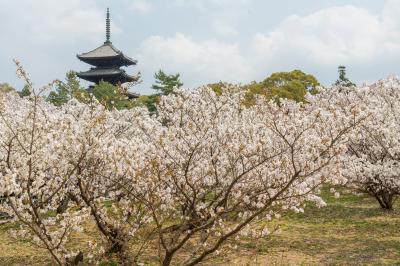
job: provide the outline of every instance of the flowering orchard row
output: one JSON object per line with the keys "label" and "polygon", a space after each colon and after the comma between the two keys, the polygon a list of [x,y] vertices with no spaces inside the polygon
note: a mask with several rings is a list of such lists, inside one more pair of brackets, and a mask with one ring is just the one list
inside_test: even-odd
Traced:
{"label": "flowering orchard row", "polygon": [[[35,89],[31,96],[22,98],[12,93],[0,95],[0,194],[4,199],[0,205],[0,211],[8,213],[21,227],[13,233],[16,237],[30,239],[50,253],[55,263],[62,265],[75,265],[83,260],[92,263],[100,262],[105,255],[113,255],[124,265],[146,263],[148,247],[157,247],[157,254],[152,254],[161,265],[170,265],[178,260],[185,265],[195,265],[218,251],[228,239],[231,244],[243,237],[264,237],[270,230],[255,225],[258,220],[272,220],[288,211],[302,212],[306,202],[312,202],[322,207],[326,203],[317,195],[322,184],[344,184],[369,193],[378,199],[382,206],[388,209],[399,190],[399,146],[400,80],[388,79],[367,87],[349,89],[333,88],[307,98],[307,104],[283,100],[279,104],[260,98],[251,108],[243,105],[244,93],[239,87],[227,86],[221,95],[216,95],[212,89],[205,87],[194,90],[180,90],[161,99],[157,117],[150,116],[146,110],[139,108],[119,111],[106,109],[98,103],[83,103],[73,100],[59,107],[48,104]],[[79,232],[87,221],[92,221],[101,237],[87,247],[70,247],[71,234]],[[24,71],[20,67],[18,72],[32,86]]]}

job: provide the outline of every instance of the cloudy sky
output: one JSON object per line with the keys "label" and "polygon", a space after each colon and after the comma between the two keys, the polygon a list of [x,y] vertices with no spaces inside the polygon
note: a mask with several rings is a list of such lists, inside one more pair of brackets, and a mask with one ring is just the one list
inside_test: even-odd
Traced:
{"label": "cloudy sky", "polygon": [[143,83],[134,88],[142,94],[151,92],[150,87],[154,80],[153,75],[159,68],[169,73],[181,73],[185,87],[193,87],[212,82],[223,81],[241,83],[262,79],[274,72],[298,69],[313,74],[325,85],[331,85],[337,77],[337,65],[347,65],[349,78],[358,83],[369,82],[400,72],[400,0],[190,0],[0,0],[0,82],[7,82],[19,88],[23,84],[17,80],[12,59],[17,58],[23,63],[38,86],[54,79],[62,79],[68,70],[86,70],[89,66],[78,61],[75,54],[89,51],[102,44],[105,38],[105,8],[110,7],[112,19],[112,41],[115,46],[139,61],[138,65],[127,69],[128,73],[142,72]]}

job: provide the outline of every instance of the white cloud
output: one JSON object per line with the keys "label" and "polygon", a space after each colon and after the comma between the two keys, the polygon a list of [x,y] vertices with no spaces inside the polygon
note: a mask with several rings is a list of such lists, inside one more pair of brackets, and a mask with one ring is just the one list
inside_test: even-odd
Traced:
{"label": "white cloud", "polygon": [[238,82],[247,79],[250,72],[245,59],[240,53],[238,45],[221,42],[215,40],[195,41],[192,38],[181,33],[177,33],[175,36],[167,38],[159,36],[153,36],[145,40],[142,45],[142,50],[139,58],[145,70],[154,73],[159,67],[169,72],[180,72],[185,80],[191,80],[192,82],[184,85],[191,86],[196,86],[211,82],[225,81]]}
{"label": "white cloud", "polygon": [[235,5],[246,5],[253,1],[254,0],[175,0],[171,2],[178,7],[182,7],[187,6],[196,8],[199,10],[203,11],[207,11],[216,7],[220,7],[227,8],[231,7]]}
{"label": "white cloud", "polygon": [[253,0],[175,0],[174,3],[180,5],[190,4],[201,3],[205,5],[211,4],[214,5],[241,4],[247,4],[251,2]]}
{"label": "white cloud", "polygon": [[[75,57],[76,53],[86,52],[101,44],[105,39],[105,22],[106,12],[105,7],[101,7],[96,0],[71,0],[65,1],[43,0],[0,0],[0,17],[1,23],[4,27],[0,26],[3,38],[0,53],[0,68],[2,75],[2,80],[9,82],[18,86],[22,86],[20,81],[16,77],[12,59],[17,58],[22,62],[37,84],[44,84],[55,78],[63,79],[67,71],[72,69],[77,70],[84,69],[82,64]],[[112,41],[114,35],[120,31],[112,22]],[[113,9],[111,15],[113,19]]]}
{"label": "white cloud", "polygon": [[[226,81],[239,81],[260,80],[272,72],[299,68],[314,74],[328,83],[335,78],[335,69],[337,65],[344,64],[354,71],[354,79],[362,80],[379,78],[398,70],[400,54],[400,0],[386,0],[382,10],[375,10],[378,5],[364,4],[358,1],[349,1],[359,6],[332,6],[301,16],[288,16],[291,9],[284,9],[284,3],[276,4],[273,16],[262,19],[266,12],[267,1],[239,0],[180,0],[162,1],[140,0],[113,1],[85,0],[0,0],[0,28],[4,40],[0,54],[3,80],[14,80],[14,69],[10,62],[13,57],[20,58],[27,66],[33,77],[39,77],[40,82],[56,77],[62,78],[66,70],[85,68],[73,55],[99,46],[105,37],[105,2],[110,3],[112,19],[120,15],[125,26],[132,34],[127,34],[115,44],[129,54],[140,54],[138,67],[146,78],[145,82],[149,83],[154,79],[150,76],[161,67],[170,73],[180,72],[185,85],[192,86],[221,80]],[[128,16],[131,11],[148,13],[155,18],[149,22],[147,17]],[[170,9],[164,10],[169,14],[160,14],[152,11],[166,6]],[[304,10],[314,10],[315,3],[304,3]],[[121,31],[117,26],[112,24],[112,36]],[[138,39],[144,40],[141,48],[137,50]],[[171,31],[185,31],[185,34],[171,34]],[[135,27],[140,23],[147,23],[148,27]],[[130,9],[121,10],[121,5],[130,6]],[[271,25],[277,25],[273,30],[267,30]],[[148,37],[151,33],[158,36]],[[160,25],[159,19],[164,19]]]}
{"label": "white cloud", "polygon": [[[400,29],[399,25],[390,25],[398,21],[396,13],[384,11],[380,17],[373,15],[365,9],[351,6],[342,6],[340,7],[333,7],[324,9],[304,17],[294,16],[289,17],[283,21],[280,26],[271,32],[256,34],[253,40],[253,47],[258,55],[262,55],[265,59],[272,60],[290,60],[290,57],[302,60],[306,63],[323,65],[336,65],[344,63],[366,63],[371,62],[382,56],[386,56],[390,53],[399,53],[400,51],[393,44],[393,40],[398,40]],[[386,5],[385,10],[395,2],[399,6],[400,0],[389,0]]]}
{"label": "white cloud", "polygon": [[[160,67],[171,72],[180,72],[185,80],[193,81],[190,86],[221,80],[231,82],[246,82],[250,80],[259,80],[272,72],[300,68],[306,71],[317,72],[323,76],[326,71],[331,71],[341,64],[349,65],[359,68],[370,65],[383,65],[387,62],[393,62],[393,58],[400,58],[400,24],[397,15],[400,11],[400,0],[387,0],[383,11],[378,15],[373,14],[366,9],[348,5],[326,8],[304,16],[290,16],[283,20],[281,24],[270,32],[260,32],[254,34],[250,45],[240,47],[238,43],[223,42],[213,39],[196,41],[189,36],[179,33],[172,37],[153,36],[143,42],[140,58],[145,70],[152,73]],[[236,30],[223,20],[215,20],[214,29],[225,35],[236,34]],[[204,0],[217,2],[225,0]]]}
{"label": "white cloud", "polygon": [[[29,33],[30,41],[43,42],[76,40],[81,38],[90,39],[97,39],[104,34],[105,28],[105,11],[98,8],[95,1],[91,0],[71,0],[62,2],[51,0],[21,0],[17,1],[7,0],[2,0],[0,14],[4,20],[5,19],[19,25],[18,27],[23,28],[25,32]],[[113,24],[113,33],[120,30]]]}
{"label": "white cloud", "polygon": [[387,49],[392,50],[400,50],[400,22],[399,18],[400,8],[400,0],[387,0],[382,14],[382,23],[385,28],[384,29],[386,34],[387,42]]}
{"label": "white cloud", "polygon": [[133,0],[130,5],[130,8],[133,10],[137,11],[141,13],[146,13],[150,12],[153,8],[153,6],[149,1],[145,0]]}

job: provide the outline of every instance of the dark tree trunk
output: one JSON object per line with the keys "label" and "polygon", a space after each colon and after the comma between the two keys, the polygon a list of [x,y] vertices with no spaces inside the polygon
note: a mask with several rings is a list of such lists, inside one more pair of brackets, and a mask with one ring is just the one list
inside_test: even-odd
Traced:
{"label": "dark tree trunk", "polygon": [[113,230],[109,239],[111,242],[111,246],[106,253],[111,254],[116,254],[119,260],[119,264],[125,266],[129,266],[133,265],[132,259],[131,259],[125,238],[126,237],[119,234],[118,230]]}
{"label": "dark tree trunk", "polygon": [[163,261],[162,265],[165,266],[169,266],[171,263],[173,256],[173,254],[166,252],[166,254]]}
{"label": "dark tree trunk", "polygon": [[68,259],[66,263],[67,266],[74,266],[78,265],[83,262],[83,253],[81,252],[79,252],[76,256]]}
{"label": "dark tree trunk", "polygon": [[376,198],[380,205],[382,209],[389,210],[393,210],[393,203],[394,199],[393,194],[387,193],[375,193],[374,196]]}
{"label": "dark tree trunk", "polygon": [[80,205],[79,201],[72,193],[68,193],[62,200],[57,208],[57,214],[61,214],[65,212],[68,208],[68,205],[70,201],[75,202],[78,207],[81,208]]}
{"label": "dark tree trunk", "polygon": [[61,214],[65,212],[68,208],[69,200],[70,202],[70,198],[67,194],[67,196],[65,196],[58,206],[56,212],[57,210],[57,214]]}

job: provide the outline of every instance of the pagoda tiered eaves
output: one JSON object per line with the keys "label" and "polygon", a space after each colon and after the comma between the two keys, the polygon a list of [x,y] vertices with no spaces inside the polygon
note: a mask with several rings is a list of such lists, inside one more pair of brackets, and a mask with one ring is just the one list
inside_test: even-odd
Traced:
{"label": "pagoda tiered eaves", "polygon": [[92,68],[88,71],[82,72],[80,72],[77,74],[79,77],[88,81],[93,82],[97,84],[101,81],[105,81],[114,84],[130,82],[134,82],[138,81],[138,77],[129,75],[125,72],[125,70],[117,68]]}
{"label": "pagoda tiered eaves", "polygon": [[111,42],[105,42],[103,45],[89,52],[76,55],[80,60],[91,65],[96,66],[125,66],[136,65],[138,61],[133,59],[125,55],[120,51],[113,46]]}
{"label": "pagoda tiered eaves", "polygon": [[[128,82],[135,82],[139,80],[140,75],[134,76],[128,75],[124,69],[120,68],[126,66],[136,65],[137,61],[125,55],[112,44],[110,40],[110,16],[109,11],[107,8],[106,31],[106,40],[104,44],[91,51],[77,55],[78,59],[93,66],[90,70],[82,72],[78,72],[77,76],[82,79],[98,84],[102,81],[108,82],[114,85],[121,85]],[[138,94],[128,92],[124,93],[130,98],[137,98]]]}

